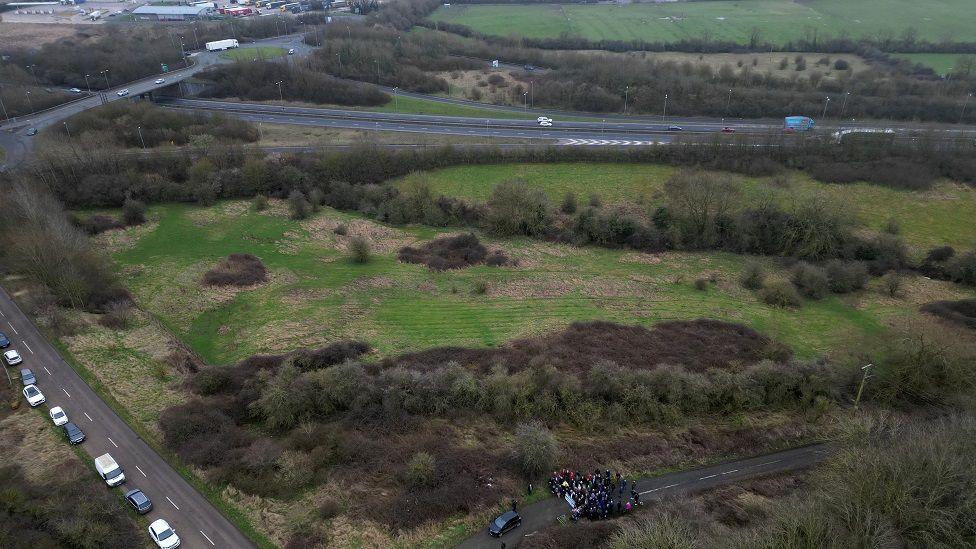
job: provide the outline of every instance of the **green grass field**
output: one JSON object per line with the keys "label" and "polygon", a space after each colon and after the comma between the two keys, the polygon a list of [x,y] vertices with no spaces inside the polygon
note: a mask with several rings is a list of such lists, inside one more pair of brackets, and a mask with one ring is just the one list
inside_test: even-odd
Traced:
{"label": "green grass field", "polygon": [[955,53],[918,53],[916,54],[893,54],[897,57],[907,59],[913,62],[932,68],[937,74],[946,75],[958,64],[965,58],[973,58],[975,56]]}
{"label": "green grass field", "polygon": [[509,111],[481,108],[403,96],[399,96],[386,104],[379,107],[364,108],[363,110],[383,112],[395,112],[417,114],[484,118],[519,119],[536,119],[533,113],[525,114]]}
{"label": "green grass field", "polygon": [[567,33],[593,39],[645,40],[670,42],[686,38],[701,38],[707,36],[713,39],[748,42],[752,28],[758,28],[764,40],[779,44],[807,36],[836,37],[844,33],[854,37],[871,37],[886,33],[898,37],[908,28],[915,28],[919,38],[937,41],[947,37],[956,41],[976,40],[976,11],[969,0],[823,0],[716,0],[712,1],[653,4],[649,3],[621,5],[477,5],[440,7],[430,19],[467,25],[483,33],[507,36],[555,37]]}
{"label": "green grass field", "polygon": [[[905,239],[920,250],[946,244],[962,249],[976,247],[976,227],[969,221],[976,218],[976,188],[944,181],[928,192],[905,192],[868,184],[834,185],[819,183],[802,174],[794,174],[790,189],[771,188],[767,180],[736,176],[745,197],[770,189],[786,201],[794,193],[823,192],[851,206],[868,228],[879,230],[893,217],[899,221]],[[576,193],[582,203],[590,193],[598,193],[605,203],[649,205],[659,203],[664,183],[678,168],[641,164],[610,164],[566,163],[562,164],[519,164],[466,166],[410,175],[400,182],[425,181],[438,193],[481,201],[488,197],[493,186],[502,181],[518,178],[542,187],[557,204],[568,190]]]}
{"label": "green grass field", "polygon": [[286,55],[287,50],[281,47],[273,46],[261,46],[259,47],[247,47],[231,49],[223,51],[220,55],[222,58],[244,61],[250,61],[255,59],[262,60],[277,58]]}
{"label": "green grass field", "polygon": [[[518,266],[500,268],[480,267],[436,274],[420,266],[399,263],[394,256],[401,246],[436,237],[437,230],[419,227],[393,228],[327,209],[304,223],[288,219],[282,202],[274,202],[269,212],[252,213],[245,202],[235,201],[209,208],[181,205],[152,207],[147,225],[102,235],[98,240],[110,251],[137,300],[209,362],[226,363],[257,353],[284,352],[303,346],[319,346],[349,338],[366,339],[383,355],[443,345],[495,346],[515,338],[559,329],[574,320],[601,319],[649,325],[662,320],[706,317],[743,322],[788,344],[804,357],[825,353],[847,338],[879,331],[895,317],[916,315],[918,303],[909,298],[894,301],[875,292],[808,303],[796,311],[767,307],[735,282],[747,258],[729,254],[668,253],[658,256],[591,247],[579,248],[527,240],[486,240],[486,244],[518,260]],[[202,288],[201,275],[228,254],[246,251],[258,255],[269,269],[268,283],[241,290]],[[343,250],[351,235],[364,235],[372,242],[375,258],[363,266],[349,261]],[[950,284],[916,279],[909,295],[957,294]],[[719,282],[704,293],[693,288],[694,279],[714,274]],[[350,236],[336,236],[332,230],[338,223],[348,224]],[[489,283],[487,295],[478,295],[472,290],[480,280]]]}

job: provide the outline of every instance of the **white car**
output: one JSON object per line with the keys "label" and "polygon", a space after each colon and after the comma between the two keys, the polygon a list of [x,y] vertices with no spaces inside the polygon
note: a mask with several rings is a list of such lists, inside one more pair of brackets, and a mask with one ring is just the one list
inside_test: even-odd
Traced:
{"label": "white car", "polygon": [[117,95],[120,97],[125,96],[129,94],[129,90],[127,89],[123,89],[119,91],[118,90]]}
{"label": "white car", "polygon": [[158,547],[162,549],[172,549],[180,546],[180,538],[164,519],[158,519],[152,522],[148,528],[151,537]]}
{"label": "white car", "polygon": [[45,397],[37,386],[32,384],[24,388],[23,393],[31,407],[35,407],[46,402]]}
{"label": "white car", "polygon": [[69,92],[76,94],[82,93],[80,92],[82,91],[78,88],[71,88],[70,87]]}
{"label": "white car", "polygon": [[154,81],[155,84],[161,84],[165,83],[165,79],[163,78],[159,78]]}
{"label": "white car", "polygon": [[538,122],[539,126],[546,127],[551,127],[553,124],[551,120],[544,120]]}
{"label": "white car", "polygon": [[67,416],[61,407],[55,407],[50,410],[50,416],[56,426],[61,426],[65,424],[69,421]]}
{"label": "white car", "polygon": [[22,358],[16,350],[11,349],[3,353],[4,360],[8,366],[13,366],[22,363]]}
{"label": "white car", "polygon": [[552,119],[545,116],[540,116],[537,118],[537,122],[541,122],[540,123],[545,121],[552,122]]}
{"label": "white car", "polygon": [[295,49],[291,48],[293,49],[289,49],[287,53],[289,54],[287,55],[291,55],[295,54]]}

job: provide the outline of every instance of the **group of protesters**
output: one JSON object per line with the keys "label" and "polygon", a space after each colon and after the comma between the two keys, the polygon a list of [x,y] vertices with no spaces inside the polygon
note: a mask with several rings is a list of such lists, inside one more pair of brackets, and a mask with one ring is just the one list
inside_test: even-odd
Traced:
{"label": "group of protesters", "polygon": [[609,469],[603,472],[596,470],[590,474],[568,469],[553,472],[549,480],[549,486],[552,493],[558,497],[567,501],[572,508],[571,517],[575,521],[583,517],[593,520],[606,519],[628,513],[636,506],[642,505],[636,480],[631,482],[628,490],[628,481],[618,472],[614,476]]}

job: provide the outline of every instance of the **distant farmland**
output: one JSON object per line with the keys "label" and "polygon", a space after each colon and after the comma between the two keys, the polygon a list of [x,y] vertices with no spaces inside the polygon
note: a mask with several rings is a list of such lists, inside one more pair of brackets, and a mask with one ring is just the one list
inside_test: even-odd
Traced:
{"label": "distant farmland", "polygon": [[790,0],[716,0],[660,4],[598,5],[454,5],[438,9],[430,19],[467,25],[486,34],[538,37],[557,37],[564,33],[595,40],[604,39],[670,41],[708,36],[713,39],[747,43],[753,28],[759,28],[763,40],[779,44],[815,33],[820,37],[846,35],[853,37],[873,37],[883,34],[898,38],[909,28],[916,30],[918,39],[964,41],[976,40],[976,11],[971,0],[808,0],[801,2]]}

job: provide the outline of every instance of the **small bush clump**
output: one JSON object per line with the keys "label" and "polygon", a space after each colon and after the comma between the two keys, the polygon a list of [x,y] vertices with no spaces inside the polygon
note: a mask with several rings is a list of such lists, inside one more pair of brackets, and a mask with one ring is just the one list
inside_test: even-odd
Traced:
{"label": "small bush clump", "polygon": [[436,465],[435,458],[429,453],[421,451],[414,454],[406,466],[405,477],[408,484],[413,487],[421,487],[433,485],[436,479]]}
{"label": "small bush clump", "polygon": [[867,282],[869,277],[867,267],[861,262],[847,262],[839,260],[831,260],[826,265],[825,269],[828,280],[829,289],[833,292],[842,294],[852,292],[863,288]]}
{"label": "small bush clump", "polygon": [[202,284],[212,286],[248,286],[267,281],[267,271],[260,259],[251,254],[232,254],[204,275]]}
{"label": "small bush clump", "polygon": [[829,293],[829,284],[827,274],[824,269],[805,263],[800,263],[794,268],[791,279],[801,294],[811,299],[822,299]]}
{"label": "small bush clump", "polygon": [[256,212],[258,212],[266,210],[268,206],[268,200],[266,196],[258,194],[251,200],[251,209]]}
{"label": "small bush clump", "polygon": [[740,278],[740,283],[744,288],[755,291],[761,289],[765,281],[765,273],[762,265],[757,262],[751,262],[746,265]]}
{"label": "small bush clump", "polygon": [[299,220],[306,219],[313,213],[313,209],[312,205],[301,191],[295,189],[291,191],[288,197],[290,216],[294,219]]}
{"label": "small bush clump", "polygon": [[146,220],[145,216],[147,208],[144,202],[130,198],[126,198],[123,204],[122,213],[122,221],[127,226],[143,224]]}
{"label": "small bush clump", "polygon": [[802,300],[799,294],[793,285],[784,281],[775,281],[765,284],[759,292],[759,296],[762,301],[767,304],[783,308],[798,307],[802,304]]}
{"label": "small bush clump", "polygon": [[515,447],[516,459],[523,473],[530,478],[536,477],[549,469],[556,460],[558,452],[558,445],[554,435],[542,423],[536,422],[519,425],[516,431],[516,438]]}
{"label": "small bush clump", "polygon": [[710,281],[706,278],[699,278],[694,281],[694,286],[696,290],[703,291],[707,291],[709,287]]}
{"label": "small bush clump", "polygon": [[349,243],[349,252],[351,260],[356,263],[362,264],[369,263],[372,257],[370,246],[369,242],[362,236],[354,236]]}
{"label": "small bush clump", "polygon": [[901,293],[903,285],[903,280],[901,275],[895,271],[890,271],[883,276],[881,280],[883,292],[890,297],[898,297]]}

